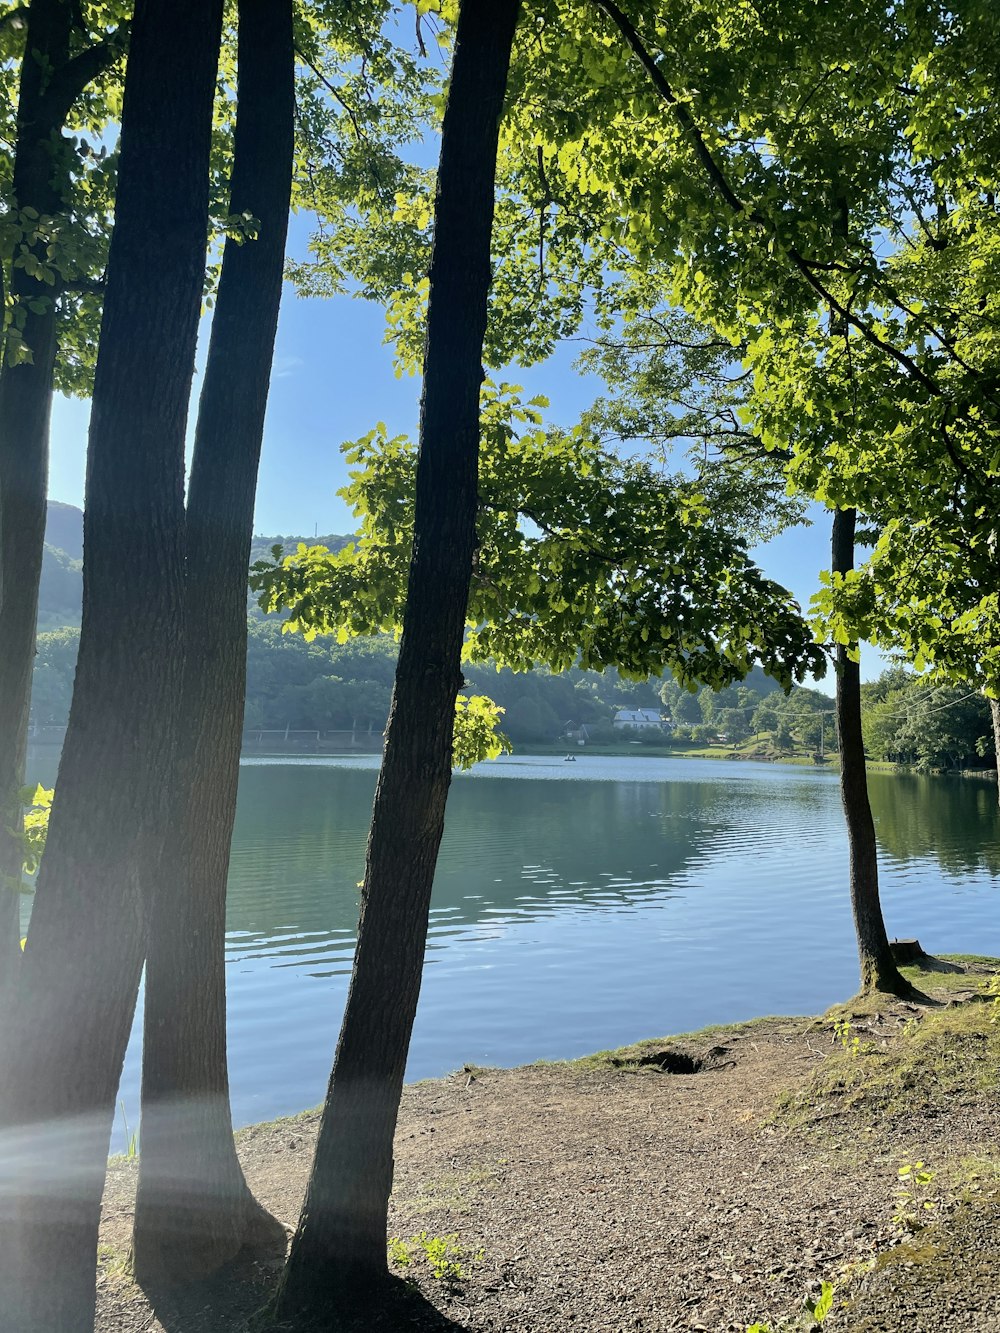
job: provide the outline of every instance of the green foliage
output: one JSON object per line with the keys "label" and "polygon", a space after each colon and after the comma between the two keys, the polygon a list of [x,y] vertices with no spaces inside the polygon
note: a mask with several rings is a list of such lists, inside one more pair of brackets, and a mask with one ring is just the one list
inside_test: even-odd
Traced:
{"label": "green foliage", "polygon": [[[677,441],[702,449],[697,471],[712,511],[749,533],[795,519],[797,502],[781,488],[863,510],[878,542],[863,571],[831,580],[815,607],[824,634],[847,644],[866,636],[991,689],[1000,676],[992,495],[998,464],[995,376],[1000,230],[996,208],[998,14],[985,0],[964,0],[955,12],[858,0],[817,13],[814,3],[777,0],[735,9],[724,0],[663,0],[637,9],[636,32],[585,0],[544,0],[520,28],[501,147],[487,365],[538,361],[588,313],[601,333],[583,361],[610,386],[587,420],[605,438],[662,446]],[[384,304],[400,368],[416,370],[421,358],[433,180],[417,146],[441,108],[435,68],[392,47],[373,4],[361,7],[365,49],[322,7],[306,21],[301,198],[323,218],[310,263],[295,269],[300,288],[310,292],[356,290]],[[447,21],[434,38],[449,41]]]}
{"label": "green foliage", "polygon": [[6,72],[0,110],[4,122],[3,175],[8,184],[0,236],[0,257],[5,279],[4,358],[8,364],[31,363],[33,350],[24,337],[28,313],[42,314],[55,303],[59,349],[55,371],[56,386],[69,393],[87,393],[94,364],[116,176],[116,155],[112,145],[115,127],[120,120],[122,71],[131,7],[110,2],[75,8],[67,62],[48,71],[51,93],[43,116],[63,104],[68,114],[51,138],[52,177],[61,197],[53,213],[40,212],[33,198],[11,198],[17,103],[18,80],[15,62],[22,55],[27,24],[5,23],[0,36]]}
{"label": "green foliage", "polygon": [[862,720],[866,752],[875,759],[909,765],[922,769],[981,767],[983,762],[982,756],[994,754],[992,724],[988,702],[979,693],[966,687],[935,683],[934,678],[891,668],[876,681],[862,686]]}
{"label": "green foliage", "polygon": [[897,1203],[893,1221],[896,1226],[909,1232],[919,1230],[927,1221],[925,1214],[934,1211],[938,1205],[938,1200],[929,1196],[929,1187],[937,1173],[927,1169],[923,1160],[912,1163],[904,1163],[898,1170],[899,1187],[896,1192]]}
{"label": "green foliage", "polygon": [[844,1016],[834,1021],[833,1027],[835,1035],[843,1050],[849,1058],[856,1059],[874,1049],[873,1043],[863,1042],[854,1030],[853,1025],[848,1017]]}
{"label": "green foliage", "polygon": [[82,604],[82,560],[71,557],[64,551],[46,543],[43,552],[43,559],[38,597],[39,605],[39,622],[43,630],[74,626],[80,623]]}
{"label": "green foliage", "polygon": [[453,766],[466,771],[480,761],[497,758],[502,754],[512,752],[510,741],[499,729],[499,722],[504,710],[487,697],[479,695],[459,695],[457,699],[453,739]]}
{"label": "green foliage", "polygon": [[818,1295],[805,1298],[802,1311],[798,1314],[782,1320],[776,1325],[758,1322],[747,1327],[746,1333],[793,1333],[794,1329],[806,1333],[811,1333],[822,1326],[833,1307],[835,1288],[829,1281],[822,1281]]}
{"label": "green foliage", "polygon": [[485,1253],[482,1249],[469,1256],[460,1243],[457,1233],[441,1236],[432,1235],[425,1231],[421,1231],[406,1241],[395,1236],[388,1241],[389,1260],[396,1266],[405,1269],[412,1269],[419,1263],[423,1263],[436,1280],[448,1286],[459,1286],[466,1276],[469,1268],[482,1262]]}
{"label": "green foliage", "polygon": [[[258,610],[248,626],[246,730],[340,731],[380,736],[387,720],[398,646],[394,635],[355,638],[339,645],[334,637],[306,638],[282,633],[282,622],[276,617],[263,618]],[[661,701],[653,684],[626,680],[612,669],[599,674],[574,668],[558,674],[541,667],[529,672],[514,672],[489,662],[465,665],[464,673],[471,693],[488,696],[504,709],[503,732],[517,745],[557,744],[565,732],[585,725],[590,739],[596,743],[601,727],[607,730],[607,744],[620,740],[610,723],[618,708],[660,708]],[[69,712],[79,635],[75,629],[39,634],[32,694],[32,723],[39,727],[65,726]],[[690,702],[700,719],[699,699],[670,681],[662,688]],[[779,689],[758,670],[751,678],[763,688]],[[346,539],[332,538],[326,542],[343,545]],[[267,550],[262,538],[258,550]]]}
{"label": "green foliage", "polygon": [[[24,811],[20,829],[16,827],[6,830],[21,842],[24,874],[34,875],[39,867],[47,836],[50,812],[54,794],[54,789],[45,789],[39,784],[34,787],[24,787],[19,794],[19,799]],[[22,892],[30,892],[27,888],[22,885]]]}
{"label": "green foliage", "polygon": [[[650,466],[608,455],[581,429],[563,435],[543,429],[538,400],[524,404],[511,387],[486,385],[483,399],[479,545],[470,597],[465,657],[525,670],[540,662],[559,672],[575,665],[641,678],[670,669],[677,678],[723,686],[746,675],[758,663],[785,685],[825,666],[824,661],[788,592],[763,577],[739,541],[718,530],[695,487],[666,480]],[[353,505],[361,527],[357,542],[337,553],[303,544],[285,559],[255,564],[251,579],[265,611],[288,610],[287,630],[306,634],[336,633],[339,639],[395,630],[401,622],[410,552],[415,449],[405,437],[390,438],[381,426],[349,449],[353,481],[342,493]]]}
{"label": "green foliage", "polygon": [[[1000,462],[996,377],[1000,241],[997,189],[1000,17],[986,0],[940,9],[854,0],[835,8],[773,0],[747,8],[716,0],[667,0],[631,9],[636,28],[611,5],[549,0],[522,33],[501,155],[502,192],[536,210],[538,252],[514,271],[498,271],[498,302],[509,306],[551,255],[589,267],[594,314],[612,344],[590,354],[651,393],[615,403],[614,428],[627,436],[711,432],[723,418],[706,355],[713,341],[728,343],[744,374],[726,428],[781,457],[791,487],[831,505],[855,506],[870,518],[878,544],[863,572],[833,579],[816,607],[824,634],[846,644],[867,636],[992,690],[1000,675],[993,494]],[[690,354],[646,361],[628,329],[678,306],[711,333]],[[678,363],[689,384],[712,385],[694,404],[676,393]],[[659,386],[669,406],[653,420],[646,409]]]}
{"label": "green foliage", "polygon": [[126,1148],[125,1156],[128,1161],[134,1161],[138,1159],[138,1132],[130,1132],[124,1100],[120,1100],[119,1105],[121,1117],[123,1125]]}
{"label": "green foliage", "polygon": [[[969,1105],[992,1105],[1000,1077],[1000,1025],[991,1023],[993,1006],[977,1000],[924,1011],[889,1041],[856,1058],[848,1048],[838,1050],[817,1067],[807,1085],[787,1101],[785,1113],[789,1119],[804,1123],[836,1113],[856,1116],[869,1123],[875,1118],[888,1126],[958,1099]],[[908,979],[921,988],[933,989],[939,979],[952,975],[966,986],[978,982],[975,966],[967,973],[907,972]]]}
{"label": "green foliage", "polygon": [[633,451],[637,445],[666,461],[683,449],[687,471],[697,478],[699,488],[717,523],[757,545],[804,518],[805,503],[801,495],[789,495],[780,456],[765,451],[746,420],[748,378],[741,364],[741,350],[674,307],[635,312],[630,307],[641,302],[650,285],[647,273],[637,273],[614,289],[615,300],[624,303],[625,315],[622,327],[605,333],[577,359],[580,372],[600,375],[609,390],[585,414],[582,423],[602,440]]}

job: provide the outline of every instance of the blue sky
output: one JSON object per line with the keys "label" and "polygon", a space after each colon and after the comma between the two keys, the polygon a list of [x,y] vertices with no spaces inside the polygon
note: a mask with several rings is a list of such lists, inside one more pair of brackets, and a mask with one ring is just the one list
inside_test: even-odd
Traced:
{"label": "blue sky", "polygon": [[[382,343],[384,324],[381,309],[348,297],[303,300],[286,284],[277,338],[256,507],[255,530],[265,535],[350,532],[351,514],[335,492],[346,483],[346,469],[339,447],[384,421],[391,433],[416,432],[420,380],[394,377],[391,349]],[[818,506],[814,525],[787,532],[755,554],[767,574],[790,589],[804,606],[818,586],[818,572],[829,566],[829,519]],[[50,498],[83,506],[88,404],[58,397],[53,410]],[[550,419],[569,425],[600,391],[599,381],[582,379],[572,368],[575,350],[566,346],[544,365],[526,371],[516,367],[507,377],[551,399]],[[301,215],[293,218],[289,245],[294,253],[305,253],[309,219]],[[865,677],[877,675],[883,664],[873,649],[864,651],[862,661]],[[200,341],[199,372],[207,346],[208,326],[205,320]]]}

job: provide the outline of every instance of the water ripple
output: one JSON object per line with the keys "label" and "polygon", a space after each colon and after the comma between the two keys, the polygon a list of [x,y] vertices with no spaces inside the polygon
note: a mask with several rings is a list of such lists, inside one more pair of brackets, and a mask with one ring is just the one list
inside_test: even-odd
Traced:
{"label": "water ripple", "polygon": [[[511,1064],[538,1058],[568,1057],[635,1039],[768,1012],[812,1012],[851,992],[857,981],[847,882],[847,852],[835,774],[803,768],[664,759],[579,756],[571,766],[560,759],[518,756],[482,766],[453,782],[429,925],[426,969],[407,1077],[438,1075],[465,1062]],[[254,759],[243,766],[231,871],[227,946],[231,1083],[237,1124],[292,1112],[321,1101],[340,1022],[352,958],[377,759]],[[917,936],[933,951],[1000,952],[1000,839],[995,787],[971,781],[873,775],[870,792],[878,831],[885,912],[890,933]],[[132,1119],[138,1102],[138,1049],[132,1042],[121,1091]]]}

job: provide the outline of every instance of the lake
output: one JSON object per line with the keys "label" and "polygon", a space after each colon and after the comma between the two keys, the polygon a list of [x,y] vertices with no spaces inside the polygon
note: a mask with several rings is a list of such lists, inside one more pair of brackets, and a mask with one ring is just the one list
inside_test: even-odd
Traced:
{"label": "lake", "polygon": [[[504,1065],[575,1056],[636,1040],[769,1013],[813,1013],[854,992],[857,973],[847,887],[847,852],[836,774],[811,768],[737,762],[580,755],[572,765],[557,757],[511,756],[454,778],[434,893],[425,973],[407,1078],[437,1076],[467,1063]],[[227,946],[231,1083],[235,1123],[244,1124],[298,1111],[322,1101],[347,990],[377,758],[249,759],[242,766],[229,895]],[[995,787],[986,781],[874,774],[869,780],[881,851],[883,901],[890,935],[917,936],[929,951],[1000,953],[997,876],[1000,871],[1000,824]],[[138,1111],[139,1051],[133,1037],[120,1093],[133,1123]],[[51,780],[54,759],[43,755],[33,763],[33,777]]]}

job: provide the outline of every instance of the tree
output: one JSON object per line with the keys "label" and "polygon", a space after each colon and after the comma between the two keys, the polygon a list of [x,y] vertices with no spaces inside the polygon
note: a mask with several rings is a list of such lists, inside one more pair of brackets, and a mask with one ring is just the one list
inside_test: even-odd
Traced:
{"label": "tree", "polygon": [[[694,412],[647,413],[658,388],[677,383],[677,358],[649,362],[645,396],[612,405],[625,432],[653,427],[672,437],[687,428],[752,439],[786,459],[793,484],[832,507],[855,506],[887,534],[886,557],[879,572],[880,606],[907,606],[919,640],[932,647],[941,638],[938,605],[950,601],[985,627],[996,574],[992,557],[996,401],[992,334],[998,263],[995,160],[998,17],[994,5],[968,0],[946,13],[855,0],[817,21],[815,5],[769,0],[738,16],[724,0],[623,7],[612,0],[562,0],[539,8],[539,40],[525,49],[517,69],[522,93],[500,149],[505,207],[539,243],[505,248],[498,265],[496,344],[509,356],[539,340],[509,337],[519,292],[532,288],[563,298],[566,311],[549,326],[563,332],[583,305],[578,282],[590,282],[610,336],[590,355],[614,367],[630,366],[647,330],[711,387]],[[656,328],[656,319],[680,305],[706,330],[689,349]],[[918,579],[895,548],[937,551],[950,586]],[[395,304],[392,327],[403,343],[401,360],[412,360],[419,319],[406,329],[400,311],[420,310],[413,283]],[[742,360],[741,403],[728,399],[709,358],[725,358],[725,343]],[[623,271],[640,298],[623,306],[642,332],[633,340],[616,325],[622,309],[616,273]],[[428,212],[417,197],[402,210],[409,219]],[[993,651],[988,633],[978,644],[986,656]],[[387,284],[387,263],[372,282]]]}
{"label": "tree", "polygon": [[240,0],[237,110],[229,213],[249,226],[249,235],[231,235],[225,246],[196,431],[186,511],[184,671],[177,752],[174,765],[170,840],[152,893],[145,976],[141,1152],[132,1247],[134,1273],[141,1283],[190,1282],[216,1270],[258,1232],[284,1235],[279,1223],[266,1221],[245,1184],[233,1143],[226,1060],[224,946],[226,885],[236,800],[246,678],[246,581],[258,465],[281,287],[293,157],[294,65],[291,0]]}
{"label": "tree", "polygon": [[558,738],[561,727],[561,719],[552,706],[536,696],[522,698],[506,710],[504,718],[504,731],[515,741],[554,743]]}
{"label": "tree", "polygon": [[[607,454],[579,427],[565,434],[544,429],[540,412],[544,399],[524,404],[513,389],[485,384],[481,403],[478,548],[469,601],[464,657],[524,671],[541,662],[551,670],[616,671],[607,701],[621,707],[629,703],[626,684],[670,671],[680,682],[706,682],[718,690],[741,680],[758,665],[784,685],[824,669],[825,660],[790,593],[762,575],[739,540],[716,526],[695,485],[661,477],[658,468]],[[382,426],[348,450],[355,480],[341,493],[354,504],[360,530],[357,541],[337,553],[304,545],[280,561],[256,564],[252,579],[265,610],[288,610],[286,630],[306,634],[366,635],[395,629],[401,619],[413,533],[413,447],[405,437],[390,438]]]}
{"label": "tree", "polygon": [[[951,33],[862,2],[853,8],[850,34],[834,23],[816,28],[814,7],[760,6],[742,26],[712,0],[685,9],[662,3],[637,26],[614,0],[597,0],[617,38],[596,51],[581,23],[566,42],[584,76],[594,73],[579,109],[572,152],[560,123],[540,149],[541,157],[585,195],[629,200],[630,209],[607,215],[601,232],[629,246],[637,261],[662,261],[672,278],[672,297],[744,350],[744,364],[754,375],[746,413],[766,446],[787,452],[793,480],[838,511],[858,505],[878,520],[942,514],[939,501],[910,495],[924,484],[928,454],[968,478],[970,444],[991,391],[984,367],[972,364],[960,343],[966,331],[942,310],[940,273],[912,301],[914,261],[906,245],[914,228],[928,277],[944,236],[937,227],[954,199],[956,219],[968,201],[968,168],[983,155],[965,141],[941,172],[934,166],[946,110],[939,85],[925,98],[926,69],[945,42],[944,82],[957,92],[952,54],[967,44],[964,26],[950,51]],[[886,475],[871,462],[876,447],[902,481],[886,513]],[[629,148],[619,147],[615,115],[627,97]],[[837,632],[847,645],[863,633],[858,622]],[[646,83],[644,94],[630,82],[628,56]],[[883,239],[888,231],[900,247],[885,260]],[[974,505],[967,508],[976,534],[984,527]],[[879,107],[870,121],[860,121],[858,107]],[[929,222],[921,209],[937,203],[938,220]],[[951,502],[947,523],[964,507]],[[861,124],[869,138],[857,152]],[[851,75],[841,85],[836,69]]]}
{"label": "tree", "polygon": [[[664,698],[664,703],[668,703],[673,717],[675,721],[693,724],[699,724],[702,720],[702,711],[698,696],[685,690],[678,692],[672,702]],[[665,691],[669,686],[664,686]]]}
{"label": "tree", "polygon": [[731,745],[736,745],[750,734],[749,716],[745,710],[738,708],[724,708],[713,715],[713,719],[720,734],[723,734]]}
{"label": "tree", "polygon": [[[859,953],[862,988],[890,991],[899,994],[911,994],[912,988],[901,976],[894,960],[884,924],[879,894],[877,848],[874,824],[868,795],[862,725],[860,667],[855,644],[839,644],[837,650],[836,721],[840,756],[840,786],[849,842],[851,903]],[[854,562],[856,512],[848,509],[835,511],[832,538],[832,572],[842,574],[852,569]]]}
{"label": "tree", "polygon": [[792,750],[794,743],[794,739],[787,721],[779,717],[776,725],[774,729],[773,742],[776,748],[780,751],[788,751]]}
{"label": "tree", "polygon": [[84,606],[76,684],[56,796],[17,992],[3,1035],[0,1124],[31,1147],[16,1164],[5,1158],[5,1196],[11,1205],[3,1252],[0,1325],[8,1329],[57,1328],[71,1333],[93,1327],[97,1228],[114,1101],[145,952],[144,877],[168,841],[171,810],[166,798],[181,691],[180,658],[162,647],[182,637],[184,431],[204,274],[212,116],[221,26],[221,0],[139,0],[134,17],[124,99],[118,189],[92,409],[85,531]]}
{"label": "tree", "polygon": [[368,848],[355,964],[307,1194],[277,1299],[278,1315],[348,1306],[361,1289],[386,1280],[386,1213],[392,1177],[392,1140],[421,974],[431,888],[451,771],[453,717],[461,681],[460,660],[476,534],[481,352],[486,323],[496,144],[519,5],[516,0],[464,0],[460,10],[444,123],[436,202],[412,557],[400,653]]}
{"label": "tree", "polygon": [[[638,243],[648,252],[672,248],[675,297],[735,338],[747,337],[746,365],[753,373],[752,407],[768,444],[790,451],[793,479],[833,507],[858,507],[882,533],[864,570],[835,577],[822,606],[831,629],[851,639],[868,635],[997,695],[995,522],[997,399],[994,336],[997,264],[996,161],[996,8],[971,0],[946,13],[855,3],[816,26],[814,6],[762,5],[738,27],[711,0],[684,10],[666,3],[642,20],[645,37],[616,3],[600,2],[642,70],[672,144],[698,171],[694,189],[682,171],[671,175],[672,227],[651,226]],[[585,148],[566,159],[570,168],[582,160],[591,193],[614,158],[596,153],[592,129]],[[649,172],[635,171],[632,195],[648,188]],[[630,130],[643,118],[633,100]]]}
{"label": "tree", "polygon": [[[49,420],[60,328],[66,325],[67,285],[87,286],[94,259],[88,236],[77,236],[68,220],[80,198],[79,177],[87,175],[88,154],[63,133],[75,104],[89,83],[116,63],[124,48],[124,29],[105,28],[93,37],[72,0],[32,0],[26,11],[7,11],[0,32],[1,41],[24,29],[9,204],[0,250],[11,305],[6,314],[0,359],[0,535],[0,717],[0,994],[13,982],[19,962],[18,896],[20,884],[18,792],[23,783],[24,754],[45,528]],[[106,23],[114,24],[118,5],[104,6]],[[100,188],[92,196],[102,202]]]}
{"label": "tree", "polygon": [[637,268],[607,287],[598,297],[601,322],[615,326],[578,357],[577,368],[584,373],[600,375],[609,389],[584,415],[583,422],[605,442],[631,451],[641,444],[649,454],[671,462],[682,449],[687,469],[697,477],[704,498],[719,525],[742,535],[753,545],[761,544],[791,526],[804,521],[806,502],[801,494],[788,494],[781,453],[765,451],[746,412],[748,377],[741,363],[743,350],[672,306],[659,307],[664,285],[654,268]]}
{"label": "tree", "polygon": [[764,700],[757,706],[752,715],[751,722],[752,729],[756,732],[764,731],[769,732],[775,732],[778,725],[778,716],[776,708],[773,702],[769,700]]}
{"label": "tree", "polygon": [[878,681],[862,686],[862,718],[866,749],[876,758],[926,768],[947,768],[978,766],[981,756],[993,754],[990,704],[977,691],[958,686],[937,685],[931,678],[896,668],[884,671]]}

